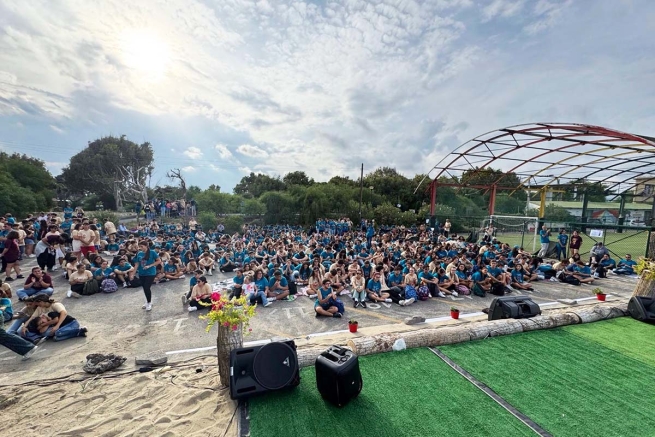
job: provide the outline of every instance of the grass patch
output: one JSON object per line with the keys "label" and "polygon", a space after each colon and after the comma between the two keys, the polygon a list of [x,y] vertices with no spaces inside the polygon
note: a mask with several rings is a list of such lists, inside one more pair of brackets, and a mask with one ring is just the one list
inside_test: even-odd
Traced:
{"label": "grass patch", "polygon": [[655,367],[643,360],[644,352],[640,359],[633,359],[628,353],[634,354],[639,346],[626,346],[632,339],[631,330],[619,323],[598,322],[592,324],[492,338],[480,341],[441,347],[444,353],[545,429],[557,436],[635,436],[652,435],[655,428],[655,398],[648,390],[655,377]]}
{"label": "grass patch", "polygon": [[622,317],[600,322],[578,325],[573,325],[562,328],[563,330],[575,335],[595,342],[603,346],[618,352],[649,365],[655,367],[655,326],[640,322],[629,317]]}
{"label": "grass patch", "polygon": [[363,390],[359,397],[341,409],[325,403],[316,389],[314,367],[301,370],[302,382],[294,391],[273,393],[250,401],[250,424],[252,437],[277,436],[358,436],[362,437],[433,436],[471,436],[475,435],[532,436],[532,431],[508,413],[449,367],[427,349],[414,349],[401,352],[389,353],[359,358],[364,384]]}

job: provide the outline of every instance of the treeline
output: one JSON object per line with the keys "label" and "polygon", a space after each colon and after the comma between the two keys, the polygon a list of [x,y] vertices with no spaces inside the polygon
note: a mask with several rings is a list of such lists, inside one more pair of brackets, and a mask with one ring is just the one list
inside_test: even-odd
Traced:
{"label": "treeline", "polygon": [[[170,184],[150,187],[154,158],[153,147],[147,142],[137,144],[122,136],[118,137],[108,136],[89,142],[87,147],[73,156],[61,175],[53,178],[40,160],[25,155],[0,153],[0,213],[10,212],[19,216],[57,206],[61,208],[66,200],[87,210],[94,210],[101,202],[106,210],[129,210],[135,203],[154,198],[174,200],[184,198],[197,201],[201,224],[213,228],[220,219],[228,229],[238,229],[244,218],[253,218],[269,224],[282,223],[309,225],[322,217],[347,217],[357,223],[360,216],[375,219],[378,223],[411,225],[428,219],[430,179],[421,173],[409,178],[390,167],[381,167],[365,174],[360,184],[359,177],[336,176],[325,182],[317,182],[302,171],[294,171],[278,177],[252,173],[242,178],[231,194],[221,192],[220,186],[216,182],[204,190],[196,186],[188,186],[183,172],[177,168],[166,171]],[[488,186],[500,179],[495,208],[496,214],[519,215],[536,214],[526,210],[527,196],[515,174],[488,168],[467,171],[458,178],[441,179],[437,194],[436,216],[442,221],[449,217],[455,228],[488,214],[489,190],[448,185]],[[576,181],[554,187],[559,200],[575,200],[583,188],[590,194],[590,201],[603,201],[606,193],[602,185]],[[568,213],[549,205],[547,212],[563,220]]]}

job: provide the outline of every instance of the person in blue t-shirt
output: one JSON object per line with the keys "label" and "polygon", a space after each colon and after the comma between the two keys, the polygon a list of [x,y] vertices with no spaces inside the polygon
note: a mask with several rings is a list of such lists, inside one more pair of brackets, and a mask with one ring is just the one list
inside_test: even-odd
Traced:
{"label": "person in blue t-shirt", "polygon": [[263,272],[260,270],[256,270],[254,278],[253,283],[255,290],[248,295],[248,300],[252,306],[260,300],[265,307],[269,306],[276,298],[268,298],[269,286],[269,281],[265,278]]}
{"label": "person in blue t-shirt", "polygon": [[633,260],[631,254],[626,254],[624,258],[620,260],[616,268],[612,272],[618,275],[630,275],[634,274],[634,266],[638,264]]}
{"label": "person in blue t-shirt", "polygon": [[331,286],[331,281],[328,279],[324,279],[321,286],[318,291],[316,300],[314,305],[314,309],[317,317],[321,315],[324,316],[337,318],[341,318],[343,314],[339,311],[339,307],[336,305],[337,301],[337,296]]}
{"label": "person in blue t-shirt", "polygon": [[533,289],[529,284],[529,283],[525,281],[524,273],[522,264],[517,263],[511,273],[512,283],[512,287],[519,290],[528,290],[532,291]]}
{"label": "person in blue t-shirt", "polygon": [[292,300],[289,293],[289,288],[287,279],[283,276],[281,270],[275,270],[272,278],[269,280],[268,287],[267,298],[273,298],[276,300]]}
{"label": "person in blue t-shirt", "polygon": [[561,261],[562,257],[566,258],[566,251],[568,243],[569,238],[567,234],[565,229],[561,229],[559,234],[557,237],[557,243],[556,247],[557,253],[557,259]]}
{"label": "person in blue t-shirt", "polygon": [[539,232],[540,238],[541,248],[538,253],[537,257],[544,258],[547,254],[550,243],[550,231],[545,224],[544,224]]}
{"label": "person in blue t-shirt", "polygon": [[122,256],[119,260],[118,265],[114,267],[114,272],[117,282],[122,283],[123,288],[126,288],[129,284],[134,278],[136,270],[129,262],[128,264],[126,257]]}
{"label": "person in blue t-shirt", "polygon": [[243,290],[244,277],[241,268],[235,269],[236,275],[233,279],[233,286],[231,289],[229,296],[230,299],[235,298],[237,299],[240,298]]}
{"label": "person in blue t-shirt", "polygon": [[146,303],[141,307],[147,311],[151,311],[152,307],[152,298],[151,287],[155,279],[157,272],[157,266],[161,264],[161,260],[157,252],[151,249],[150,249],[148,241],[141,241],[138,245],[139,251],[132,260],[137,267],[137,269],[146,300]]}
{"label": "person in blue t-shirt", "polygon": [[164,275],[167,280],[184,279],[185,277],[183,270],[180,266],[180,261],[172,256],[168,261],[163,267]]}
{"label": "person in blue t-shirt", "polygon": [[382,287],[381,282],[381,272],[374,272],[372,278],[368,280],[366,288],[368,299],[374,302],[382,302],[391,303],[392,301],[389,293],[380,291]]}
{"label": "person in blue t-shirt", "polygon": [[93,272],[93,277],[100,282],[105,279],[115,279],[115,274],[112,268],[109,268],[108,261],[104,260],[101,263],[100,267]]}

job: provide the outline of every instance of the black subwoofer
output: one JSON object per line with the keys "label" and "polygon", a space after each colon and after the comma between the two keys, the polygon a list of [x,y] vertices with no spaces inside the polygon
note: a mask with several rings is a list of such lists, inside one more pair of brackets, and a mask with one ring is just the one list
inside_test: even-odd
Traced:
{"label": "black subwoofer", "polygon": [[230,395],[232,399],[243,399],[270,391],[274,391],[297,386],[300,381],[299,369],[295,343],[291,341],[285,342],[274,342],[259,346],[235,349],[230,353]]}
{"label": "black subwoofer", "polygon": [[633,296],[630,300],[628,306],[628,311],[632,318],[644,322],[651,323],[655,323],[655,298],[653,298],[642,296]]}
{"label": "black subwoofer", "polygon": [[488,316],[488,320],[492,320],[512,318],[515,319],[533,317],[542,313],[541,312],[539,305],[531,300],[528,296],[507,296],[503,297],[495,298],[490,305]]}

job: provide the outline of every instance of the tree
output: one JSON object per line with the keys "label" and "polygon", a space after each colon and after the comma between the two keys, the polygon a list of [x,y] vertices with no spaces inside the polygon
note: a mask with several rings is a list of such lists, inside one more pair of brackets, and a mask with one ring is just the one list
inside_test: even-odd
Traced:
{"label": "tree", "polygon": [[260,197],[263,193],[271,191],[283,191],[286,187],[284,182],[279,177],[273,178],[264,174],[256,174],[252,172],[248,176],[244,176],[241,180],[235,187],[233,191],[235,194],[246,195],[250,195],[254,197]]}
{"label": "tree", "polygon": [[548,204],[545,208],[545,214],[544,216],[547,220],[557,222],[572,222],[577,219],[566,209],[562,207],[557,206],[554,204]]}
{"label": "tree", "polygon": [[267,224],[285,223],[294,224],[298,222],[297,212],[298,210],[297,203],[293,197],[287,193],[276,191],[271,191],[264,193],[259,200],[266,206],[266,212],[264,218]]}
{"label": "tree", "polygon": [[89,143],[86,148],[72,157],[68,166],[63,169],[61,182],[70,193],[85,196],[91,194],[111,196],[115,207],[120,209],[123,201],[138,200],[144,203],[147,199],[147,180],[152,171],[153,153],[152,146],[147,142],[139,145],[128,140],[124,135],[118,138],[110,136],[101,138]]}
{"label": "tree", "polygon": [[179,185],[181,192],[181,197],[186,200],[187,190],[186,180],[182,173],[180,169],[176,168],[177,169],[172,169],[168,171],[166,175],[169,179],[174,180],[179,180]]}
{"label": "tree", "polygon": [[15,154],[9,155],[0,151],[0,212],[4,213],[8,212],[19,218],[29,213],[46,210],[51,206],[57,185],[56,181],[48,171],[42,161],[25,155]]}
{"label": "tree", "polygon": [[306,175],[304,171],[297,171],[288,173],[284,176],[282,180],[286,185],[288,187],[292,185],[310,186],[314,184],[314,180],[310,178]]}

